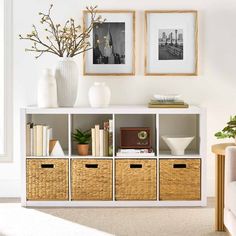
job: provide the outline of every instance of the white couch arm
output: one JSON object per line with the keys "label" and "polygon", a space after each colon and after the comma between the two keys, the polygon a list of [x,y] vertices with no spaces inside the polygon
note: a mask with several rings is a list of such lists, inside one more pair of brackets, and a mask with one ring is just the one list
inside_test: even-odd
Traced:
{"label": "white couch arm", "polygon": [[228,147],[227,146],[225,153],[225,181],[226,185],[233,181],[236,181],[236,147],[232,146]]}

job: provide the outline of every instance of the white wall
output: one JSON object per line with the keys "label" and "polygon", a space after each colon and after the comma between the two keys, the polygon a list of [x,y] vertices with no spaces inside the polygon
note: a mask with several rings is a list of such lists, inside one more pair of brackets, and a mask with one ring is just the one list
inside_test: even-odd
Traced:
{"label": "white wall", "polygon": [[[112,91],[112,104],[146,104],[150,98],[154,93],[180,93],[188,103],[197,104],[207,107],[208,113],[207,123],[208,145],[208,195],[214,195],[214,157],[211,153],[210,149],[210,145],[218,141],[212,135],[224,125],[230,115],[235,113],[236,101],[236,77],[235,73],[236,61],[236,28],[235,24],[236,20],[236,0],[190,0],[161,0],[157,1],[153,0],[66,0],[68,1],[60,0],[55,1],[43,0],[38,1],[26,0],[14,0],[14,62],[13,66],[14,78],[14,162],[10,164],[0,164],[0,196],[19,196],[20,172],[20,148],[19,111],[20,107],[36,103],[36,90],[38,78],[43,68],[55,65],[57,58],[50,56],[43,56],[40,60],[35,60],[33,56],[24,52],[24,48],[27,44],[17,39],[17,34],[30,32],[32,23],[38,24],[38,11],[46,11],[50,3],[54,2],[54,12],[57,19],[63,22],[66,18],[73,17],[82,22],[81,10],[87,5],[99,5],[99,9],[133,9],[137,11],[136,20],[136,76],[132,77],[82,77],[82,57],[77,58],[80,67],[79,94],[78,105],[84,105],[88,104],[87,93],[89,88],[94,81],[105,81],[110,87]],[[144,77],[144,15],[142,11],[146,9],[195,9],[199,11],[199,67],[200,69],[198,77]]]}

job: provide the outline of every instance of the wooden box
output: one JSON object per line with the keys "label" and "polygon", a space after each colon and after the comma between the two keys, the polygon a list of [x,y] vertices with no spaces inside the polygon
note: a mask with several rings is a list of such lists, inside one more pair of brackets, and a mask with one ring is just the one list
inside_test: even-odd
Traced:
{"label": "wooden box", "polygon": [[156,160],[152,159],[117,159],[115,162],[115,200],[156,200],[157,198],[156,165]]}
{"label": "wooden box", "polygon": [[112,200],[112,159],[72,159],[71,164],[71,176],[72,180],[71,184],[72,192],[72,200]]}
{"label": "wooden box", "polygon": [[151,132],[150,128],[144,127],[121,127],[120,130],[120,147],[123,148],[134,148],[147,149],[151,148]]}
{"label": "wooden box", "polygon": [[201,200],[201,159],[160,159],[160,191],[159,195],[161,200]]}
{"label": "wooden box", "polygon": [[27,200],[68,200],[69,196],[69,173],[68,175],[69,167],[69,163],[68,159],[61,159],[63,158],[58,159],[52,158],[54,159],[46,159],[41,158],[37,159],[27,159],[26,164],[27,197]]}

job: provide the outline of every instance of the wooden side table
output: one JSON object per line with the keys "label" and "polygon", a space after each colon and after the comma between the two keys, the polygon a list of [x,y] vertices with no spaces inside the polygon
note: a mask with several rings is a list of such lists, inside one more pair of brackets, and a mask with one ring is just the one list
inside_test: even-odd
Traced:
{"label": "wooden side table", "polygon": [[212,151],[216,156],[216,196],[215,215],[215,227],[216,231],[225,231],[224,220],[224,198],[225,172],[225,151],[226,147],[231,146],[235,146],[235,144],[233,143],[223,143],[221,144],[217,144],[212,146]]}

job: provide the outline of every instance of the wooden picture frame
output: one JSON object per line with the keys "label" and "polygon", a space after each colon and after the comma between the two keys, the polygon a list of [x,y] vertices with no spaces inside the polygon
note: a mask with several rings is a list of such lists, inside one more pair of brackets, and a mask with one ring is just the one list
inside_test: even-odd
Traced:
{"label": "wooden picture frame", "polygon": [[[94,52],[92,52],[94,49],[94,29],[92,32],[89,39],[92,46],[93,44],[93,49],[90,50],[83,53],[83,76],[124,76],[135,75],[135,11],[127,10],[98,10],[96,14],[100,15],[107,20],[100,25],[108,24],[110,37],[112,36],[110,31],[110,27],[114,29],[115,24],[123,24],[124,37],[125,45],[123,49],[124,53],[121,57],[119,54],[113,53],[113,46],[112,49],[112,54],[115,59],[115,55],[117,55],[122,59],[120,64],[110,63],[98,62],[98,58],[94,64]],[[86,26],[88,21],[88,15],[89,13],[86,9],[83,13],[83,30]],[[101,57],[101,62],[106,57]],[[110,58],[106,56],[107,62]],[[131,32],[127,32],[128,28],[129,28]],[[104,39],[105,37],[103,33]],[[108,31],[107,34],[108,37]]]}
{"label": "wooden picture frame", "polygon": [[[145,62],[144,60],[145,68],[145,76],[198,76],[198,12],[195,10],[152,10],[150,11],[145,11],[145,53]],[[163,27],[162,31],[162,35],[166,36],[166,45],[170,37],[167,38],[168,32],[174,31],[176,36],[175,40],[177,45],[179,38],[177,40],[177,31],[182,31],[182,49],[181,56],[177,59],[171,58],[170,60],[168,57],[160,59],[160,53],[159,49],[161,46],[161,37],[160,39],[161,31],[161,27]],[[150,15],[155,16],[155,14],[160,14],[160,21],[156,20],[154,25],[158,26],[158,23],[161,22],[157,32],[158,32],[156,39],[156,50],[158,56],[157,61],[151,62],[150,55],[149,51],[154,51],[149,49],[151,42],[149,35],[150,27]],[[178,29],[177,21],[171,21],[170,19],[161,21],[165,13],[167,18],[168,17],[174,16],[173,20],[179,16],[183,16],[182,14],[188,15],[192,15],[192,20],[190,16],[186,19],[191,19],[194,27],[190,29],[189,21],[184,21],[183,17],[182,17],[179,25],[185,29]],[[190,44],[192,45],[191,52],[188,56],[185,48],[190,49]],[[168,20],[170,21],[171,29],[169,29],[166,27]],[[186,42],[186,48],[184,43],[188,38],[190,42]],[[185,64],[187,65],[191,62],[192,63],[188,68]],[[176,63],[176,69],[172,68]],[[191,34],[193,42],[190,41]],[[185,37],[188,33],[189,29],[189,35]],[[156,33],[152,31],[153,35]],[[172,41],[172,35],[171,37],[171,43]],[[160,66],[163,65],[163,68]],[[152,58],[155,56],[151,56]],[[169,61],[170,63],[166,62]]]}

